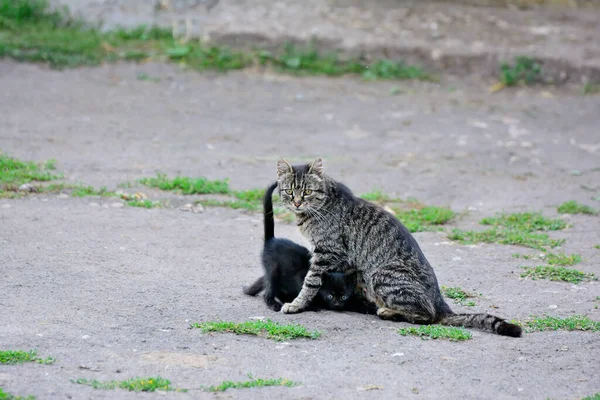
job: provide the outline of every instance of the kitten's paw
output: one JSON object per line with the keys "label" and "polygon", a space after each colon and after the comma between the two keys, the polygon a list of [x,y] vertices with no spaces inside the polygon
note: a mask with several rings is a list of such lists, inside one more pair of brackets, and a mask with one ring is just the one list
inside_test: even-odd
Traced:
{"label": "kitten's paw", "polygon": [[285,303],[281,309],[282,312],[286,314],[290,314],[297,313],[300,311],[299,307],[296,306],[291,303]]}

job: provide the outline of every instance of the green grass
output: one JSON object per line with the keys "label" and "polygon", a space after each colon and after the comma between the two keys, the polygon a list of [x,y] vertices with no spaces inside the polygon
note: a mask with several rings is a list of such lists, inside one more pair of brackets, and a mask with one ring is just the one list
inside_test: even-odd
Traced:
{"label": "green grass", "polygon": [[393,199],[379,190],[375,190],[375,191],[368,192],[358,196],[365,200],[378,203],[382,203],[387,201],[391,201],[395,200]]}
{"label": "green grass", "polygon": [[74,197],[99,196],[106,197],[112,197],[116,196],[116,193],[112,191],[108,191],[106,187],[101,187],[100,189],[96,189],[92,186],[88,186],[78,185],[73,188],[74,189],[70,194]]}
{"label": "green grass", "polygon": [[29,396],[25,397],[21,396],[16,396],[10,393],[5,392],[1,386],[0,388],[0,400],[34,400],[37,398],[34,396]]}
{"label": "green grass", "polygon": [[531,319],[518,323],[524,327],[527,332],[546,331],[554,331],[558,330],[569,331],[590,331],[595,332],[600,331],[600,321],[594,321],[583,315],[576,315],[566,318],[554,317],[545,315],[543,316],[532,316]]}
{"label": "green grass", "polygon": [[212,386],[203,388],[205,391],[214,392],[223,392],[229,389],[254,388],[257,387],[282,386],[291,387],[296,386],[300,383],[283,378],[265,379],[258,378],[254,378],[250,375],[248,375],[250,380],[241,382],[225,381],[220,384],[216,386]]}
{"label": "green grass", "polygon": [[563,281],[577,284],[585,280],[596,280],[594,274],[584,272],[568,268],[551,266],[537,266],[535,267],[523,267],[524,271],[520,276],[524,278],[530,278],[534,280],[542,279],[554,281]]}
{"label": "green grass", "polygon": [[139,181],[142,185],[155,188],[166,191],[175,191],[186,195],[197,194],[229,194],[230,191],[227,180],[209,180],[203,177],[194,178],[178,176],[170,180],[165,174],[157,174],[157,177],[151,178],[144,178]]}
{"label": "green grass", "polygon": [[302,338],[316,339],[320,336],[320,332],[316,331],[308,331],[305,327],[296,324],[282,325],[267,319],[266,321],[250,321],[239,323],[223,321],[196,323],[191,325],[191,327],[201,329],[204,333],[213,332],[228,332],[238,334],[242,334],[262,336],[273,340],[280,341]]}
{"label": "green grass", "polygon": [[51,364],[56,361],[53,357],[41,358],[37,357],[37,352],[34,350],[27,351],[17,350],[0,350],[0,364],[22,364],[26,362],[35,362],[41,364]]}
{"label": "green grass", "polygon": [[567,226],[566,222],[560,219],[552,219],[544,217],[541,213],[524,212],[526,213],[517,213],[507,214],[501,213],[494,217],[487,217],[480,221],[480,224],[527,232],[544,231],[554,231],[563,229]]}
{"label": "green grass", "polygon": [[0,192],[7,191],[16,191],[20,185],[33,182],[45,182],[62,178],[62,175],[57,175],[52,172],[55,168],[56,160],[50,160],[44,163],[37,163],[26,161],[22,161],[8,156],[0,152]]}
{"label": "green grass", "polygon": [[[278,54],[265,51],[246,52],[233,50],[222,46],[208,46],[197,40],[192,40],[182,43],[174,38],[171,30],[141,26],[133,29],[118,29],[103,33],[98,27],[89,26],[73,18],[66,12],[49,12],[46,1],[34,0],[0,0],[0,57],[9,57],[19,61],[48,63],[51,67],[60,68],[94,65],[121,60],[138,61],[151,59],[169,61],[200,71],[209,69],[223,71],[240,69],[255,65],[259,65],[294,74],[338,76],[346,74],[361,75],[365,80],[386,79],[413,79],[430,80],[435,79],[419,67],[392,60],[376,60],[369,63],[357,60],[343,60],[335,54],[323,55],[313,48],[302,49],[289,45]],[[140,80],[155,80],[144,74]]]}
{"label": "green grass", "polygon": [[552,248],[557,247],[564,243],[564,239],[551,239],[546,233],[532,233],[517,231],[508,231],[495,228],[483,231],[463,231],[455,228],[448,236],[451,240],[455,240],[462,244],[493,243],[508,245],[516,245],[541,250],[548,247]]}
{"label": "green grass", "polygon": [[466,231],[455,229],[447,236],[451,239],[458,241],[463,244],[490,243],[494,243],[510,245],[516,245],[540,250],[557,247],[564,243],[564,239],[551,239],[547,234],[542,232],[564,229],[568,225],[560,219],[550,219],[545,217],[539,213],[528,213],[500,214],[494,217],[483,218],[480,224],[492,227],[483,231]]}
{"label": "green grass", "polygon": [[125,203],[127,206],[143,208],[151,209],[152,208],[159,208],[163,206],[163,204],[159,201],[155,201],[147,199],[136,199],[134,200],[130,200]]}
{"label": "green grass", "polygon": [[588,396],[580,400],[600,400],[600,392],[593,395]]}
{"label": "green grass", "polygon": [[600,245],[594,245],[594,248],[600,250]]}
{"label": "green grass", "polygon": [[118,381],[106,381],[90,380],[83,378],[71,381],[74,383],[89,386],[95,389],[111,390],[119,388],[122,389],[135,392],[154,392],[158,390],[161,391],[186,391],[186,389],[178,389],[171,386],[171,382],[169,380],[156,376],[158,377],[136,378]]}
{"label": "green grass", "polygon": [[432,206],[427,206],[417,209],[404,210],[396,207],[391,207],[397,217],[407,228],[411,232],[431,231],[448,222],[455,217],[455,213],[451,210],[447,208]]}
{"label": "green grass", "polygon": [[452,341],[464,341],[472,338],[471,333],[463,328],[457,327],[450,327],[438,325],[420,325],[422,326],[414,327],[402,328],[397,331],[402,335],[405,336],[409,335],[418,336],[424,339],[446,339]]}
{"label": "green grass", "polygon": [[581,255],[577,254],[566,255],[565,253],[557,253],[559,254],[551,253],[547,253],[544,258],[547,263],[551,265],[567,266],[571,266],[577,264],[581,261]]}
{"label": "green grass", "polygon": [[580,204],[575,201],[569,201],[560,205],[557,209],[558,212],[562,214],[580,214],[597,215],[598,211],[586,205]]}
{"label": "green grass", "polygon": [[500,80],[505,86],[514,86],[534,83],[540,80],[542,72],[541,66],[531,58],[523,56],[515,57],[514,64],[505,63],[501,65]]}
{"label": "green grass", "polygon": [[473,294],[466,292],[462,288],[458,287],[449,287],[443,286],[441,287],[443,295],[454,300],[455,303],[458,304],[471,307],[476,305],[474,301],[468,299],[477,296]]}
{"label": "green grass", "polygon": [[584,86],[582,91],[584,95],[591,95],[600,93],[600,84],[594,83],[586,83]]}

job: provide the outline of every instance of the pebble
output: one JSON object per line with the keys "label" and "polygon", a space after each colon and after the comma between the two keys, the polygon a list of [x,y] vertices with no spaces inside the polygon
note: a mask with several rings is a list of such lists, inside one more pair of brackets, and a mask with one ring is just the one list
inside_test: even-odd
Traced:
{"label": "pebble", "polygon": [[125,205],[121,202],[114,202],[110,204],[111,207],[116,208],[123,208],[124,206]]}
{"label": "pebble", "polygon": [[33,192],[35,187],[29,184],[21,184],[23,185],[19,186],[19,191]]}
{"label": "pebble", "polygon": [[190,203],[184,205],[179,208],[182,211],[187,212],[200,213],[204,212],[204,207],[200,204],[194,205]]}
{"label": "pebble", "polygon": [[90,201],[89,206],[94,207],[98,207],[101,205],[95,202],[91,202]]}
{"label": "pebble", "polygon": [[63,193],[61,194],[60,194],[56,197],[60,199],[65,199],[69,198],[69,195]]}
{"label": "pebble", "polygon": [[9,204],[2,204],[0,207],[0,208],[7,209],[7,208],[11,208],[11,205]]}

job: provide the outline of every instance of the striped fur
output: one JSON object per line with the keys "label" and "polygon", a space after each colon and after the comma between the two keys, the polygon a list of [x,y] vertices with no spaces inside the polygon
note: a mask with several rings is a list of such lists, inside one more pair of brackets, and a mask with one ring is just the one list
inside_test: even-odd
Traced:
{"label": "striped fur", "polygon": [[454,314],[443,298],[434,272],[411,233],[392,215],[376,205],[354,196],[347,187],[324,174],[322,160],[318,157],[311,165],[292,166],[282,159],[277,162],[279,195],[284,206],[296,214],[297,224],[301,232],[314,246],[310,269],[305,278],[302,290],[292,303],[286,303],[281,310],[285,313],[295,313],[304,310],[317,293],[321,285],[321,275],[335,266],[344,265],[356,266],[359,274],[359,286],[363,288],[368,299],[378,305],[377,315],[383,319],[401,320],[419,324],[441,323],[447,325],[458,325],[477,328],[507,336],[520,336],[520,328],[496,317],[485,314]]}

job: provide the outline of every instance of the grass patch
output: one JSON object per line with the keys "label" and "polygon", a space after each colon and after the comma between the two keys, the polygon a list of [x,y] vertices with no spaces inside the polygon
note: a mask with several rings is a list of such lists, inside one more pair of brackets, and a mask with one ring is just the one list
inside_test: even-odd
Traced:
{"label": "grass patch", "polygon": [[34,400],[37,398],[34,396],[29,396],[25,397],[21,396],[16,396],[10,393],[5,392],[1,386],[0,388],[0,400]]}
{"label": "grass patch", "polygon": [[243,334],[261,336],[278,341],[288,340],[302,338],[317,339],[320,335],[320,331],[310,331],[300,325],[295,324],[281,325],[270,320],[264,321],[250,321],[239,323],[223,321],[196,323],[191,325],[191,327],[201,329],[204,333],[213,332],[228,332],[238,334]]}
{"label": "grass patch", "polygon": [[136,199],[134,200],[130,200],[125,203],[128,206],[132,207],[147,208],[147,209],[158,208],[162,207],[164,205],[159,201],[155,201],[147,199]]}
{"label": "grass patch", "polygon": [[583,315],[576,315],[566,318],[554,317],[546,315],[542,316],[532,316],[532,318],[523,322],[515,322],[524,327],[527,332],[564,330],[565,331],[590,331],[595,332],[600,331],[600,321],[594,321]]}
{"label": "grass patch", "polygon": [[583,95],[591,95],[600,93],[600,84],[594,83],[586,83],[583,88],[582,93],[583,91]]}
{"label": "grass patch", "polygon": [[16,191],[20,185],[33,182],[44,182],[62,178],[62,175],[57,175],[52,172],[55,168],[56,160],[50,160],[43,163],[37,163],[26,161],[22,161],[8,156],[0,152],[0,192],[5,191]]}
{"label": "grass patch", "polygon": [[558,212],[562,214],[580,214],[597,215],[598,211],[586,205],[580,204],[575,201],[569,201],[560,205],[557,209]]}
{"label": "grass patch", "polygon": [[112,197],[116,196],[116,193],[112,191],[108,191],[106,187],[101,187],[100,189],[96,189],[91,186],[87,186],[80,185],[73,187],[74,190],[70,193],[74,197],[100,196],[105,197]]}
{"label": "grass patch", "polygon": [[291,387],[296,386],[300,383],[283,378],[265,379],[258,378],[254,378],[250,375],[247,376],[251,379],[250,380],[241,382],[225,381],[220,384],[216,386],[212,386],[203,388],[205,391],[214,392],[223,392],[229,389],[254,388],[257,387],[282,386]]}
{"label": "grass patch", "polygon": [[557,247],[564,243],[564,239],[551,239],[547,234],[542,232],[564,229],[567,225],[563,220],[546,218],[540,213],[515,213],[511,214],[500,214],[494,217],[485,218],[479,222],[483,225],[492,227],[483,231],[466,231],[455,229],[447,236],[452,240],[458,241],[462,244],[493,243],[522,246],[540,250]]}
{"label": "grass patch", "polygon": [[564,243],[564,239],[551,239],[546,233],[532,233],[526,232],[501,230],[495,228],[483,231],[463,231],[455,228],[448,236],[450,240],[455,240],[462,244],[495,243],[509,245],[517,245],[542,250],[548,247],[552,248],[557,247]]}
{"label": "grass patch", "polygon": [[172,179],[167,178],[166,174],[157,174],[157,177],[153,178],[144,178],[139,181],[142,185],[159,189],[165,191],[175,191],[186,195],[197,194],[229,194],[230,191],[227,180],[209,180],[203,177],[196,178],[184,177],[179,176]]}
{"label": "grass patch", "polygon": [[[366,80],[385,79],[410,79],[433,80],[432,76],[419,67],[392,60],[379,60],[369,63],[359,60],[346,60],[339,58],[337,54],[323,55],[313,48],[302,49],[289,45],[279,54],[264,51],[248,52],[237,51],[221,46],[208,46],[197,40],[192,40],[182,43],[173,36],[172,30],[142,26],[134,29],[118,29],[103,33],[98,27],[90,26],[73,18],[65,11],[56,12],[50,11],[45,0],[0,0],[0,57],[9,57],[19,61],[48,63],[51,67],[60,68],[93,65],[121,60],[138,61],[150,59],[174,62],[199,71],[210,69],[222,71],[241,69],[255,64],[294,74],[338,76],[346,74],[358,74]],[[156,80],[146,75],[140,75],[139,80]]]}
{"label": "grass patch", "polygon": [[438,325],[420,325],[422,326],[414,327],[402,328],[397,331],[404,336],[411,335],[420,337],[425,340],[430,339],[446,339],[452,341],[463,341],[473,338],[470,332],[463,328],[457,327],[450,327]]}
{"label": "grass patch", "polygon": [[520,276],[523,278],[530,278],[533,280],[544,279],[554,281],[563,281],[577,284],[585,280],[596,280],[596,279],[593,273],[587,273],[580,271],[563,267],[549,266],[537,266],[535,267],[523,267],[524,271]]}
{"label": "grass patch", "polygon": [[380,203],[386,202],[395,200],[389,196],[383,193],[382,191],[376,190],[377,191],[373,191],[365,193],[359,196],[361,198],[365,200],[373,202]]}
{"label": "grass patch", "polygon": [[37,357],[37,351],[33,350],[28,351],[16,350],[0,350],[0,364],[7,364],[11,365],[18,364],[22,364],[26,362],[35,362],[41,364],[53,364],[56,360],[51,357],[41,358]]}
{"label": "grass patch", "polygon": [[459,287],[449,287],[443,286],[441,287],[443,295],[454,300],[455,303],[458,304],[471,307],[476,305],[473,300],[467,300],[470,298],[476,297],[476,295],[469,293],[465,291]]}
{"label": "grass patch", "polygon": [[411,232],[431,231],[446,223],[455,217],[455,213],[451,210],[446,208],[433,206],[427,206],[417,209],[404,210],[396,207],[391,207],[397,217],[407,228]]}
{"label": "grass patch", "polygon": [[566,222],[560,219],[552,219],[544,217],[541,213],[536,213],[526,212],[524,213],[500,214],[494,217],[485,218],[479,222],[480,224],[512,229],[526,232],[543,231],[554,231],[563,229],[567,226]]}
{"label": "grass patch", "polygon": [[137,378],[119,381],[105,381],[91,380],[80,378],[76,380],[72,380],[73,383],[89,386],[95,389],[99,389],[110,390],[119,388],[122,389],[135,392],[145,392],[166,391],[188,391],[185,389],[178,389],[171,386],[171,382],[169,380],[159,377]]}
{"label": "grass patch", "polygon": [[538,255],[540,256],[533,255],[517,254],[513,254],[513,258],[519,258],[527,260],[534,259],[539,259],[544,260],[547,264],[555,266],[571,266],[577,264],[581,261],[581,255],[575,254],[568,255],[564,253],[557,253],[545,252]]}
{"label": "grass patch", "polygon": [[600,250],[600,245],[594,245],[594,248]]}
{"label": "grass patch", "polygon": [[541,66],[531,58],[524,56],[516,57],[513,64],[504,63],[501,65],[500,78],[500,82],[505,86],[511,86],[531,84],[540,80],[542,72]]}

